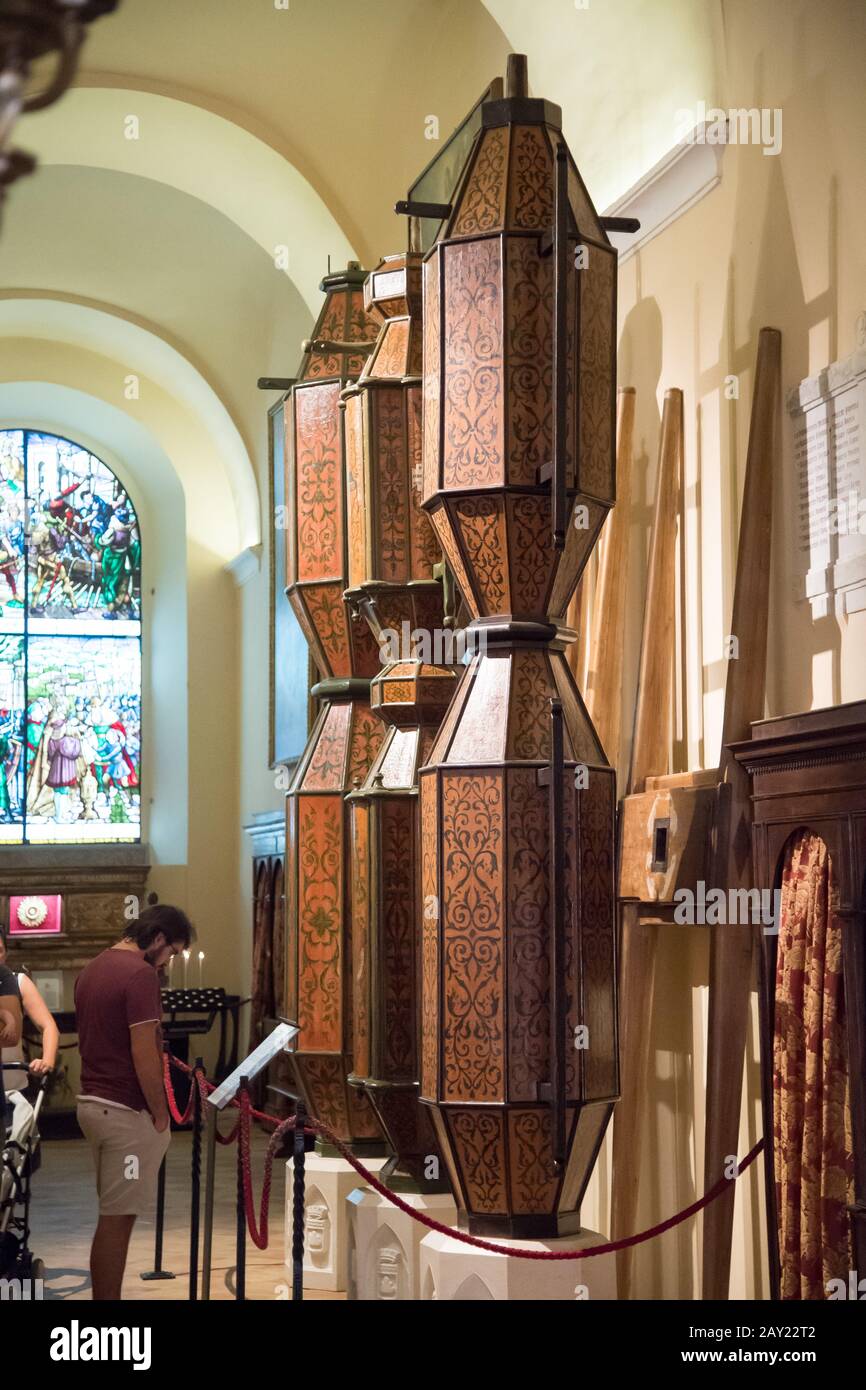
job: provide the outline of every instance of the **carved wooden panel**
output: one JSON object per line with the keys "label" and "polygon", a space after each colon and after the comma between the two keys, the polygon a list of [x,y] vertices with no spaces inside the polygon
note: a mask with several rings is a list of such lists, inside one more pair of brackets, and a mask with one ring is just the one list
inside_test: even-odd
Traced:
{"label": "carved wooden panel", "polygon": [[298,530],[297,576],[300,581],[343,577],[343,468],[339,423],[339,382],[295,390],[295,457]]}
{"label": "carved wooden panel", "polygon": [[382,895],[379,969],[383,983],[382,1051],[383,1061],[382,1075],[390,1079],[415,1079],[417,1072],[415,1025],[416,984],[415,923],[417,919],[416,858],[416,824],[413,804],[394,799],[380,801],[378,809],[379,814]]}
{"label": "carved wooden panel", "polygon": [[511,171],[508,210],[508,227],[537,230],[553,226],[553,195],[554,177],[552,152],[543,128],[538,126],[515,126],[512,133],[511,152]]}
{"label": "carved wooden panel", "polygon": [[443,914],[443,990],[449,1006],[443,1020],[444,1100],[503,1101],[505,1089],[503,1038],[504,978],[503,783],[502,774],[442,774]]}
{"label": "carved wooden panel", "polygon": [[299,932],[298,993],[299,1051],[340,1051],[343,1045],[341,970],[343,946],[343,804],[341,795],[330,796],[318,795],[300,797],[298,809],[298,851],[299,873],[298,898]]}
{"label": "carved wooden panel", "polygon": [[435,774],[420,777],[422,900],[422,937],[421,942],[422,970],[421,1019],[421,1094],[432,1099],[437,1098],[439,1079],[439,1017],[440,995],[439,958],[439,910],[437,812],[438,782]]}
{"label": "carved wooden panel", "polygon": [[501,228],[505,217],[505,198],[509,141],[509,128],[502,126],[483,131],[477,148],[472,168],[462,193],[460,210],[450,233],[455,236],[492,232]]}
{"label": "carved wooden panel", "polygon": [[352,850],[351,872],[352,892],[352,949],[353,1007],[352,1034],[354,1064],[360,1077],[369,1075],[371,1064],[370,1031],[370,917],[369,805],[354,801],[351,806]]}
{"label": "carved wooden panel", "polygon": [[508,1205],[506,1185],[507,1159],[504,1116],[501,1111],[467,1110],[458,1109],[449,1113],[449,1123],[469,1202],[473,1210],[483,1215],[505,1213]]}
{"label": "carved wooden panel", "polygon": [[501,287],[498,240],[450,244],[445,255],[445,292],[448,309],[445,327],[443,372],[444,394],[443,484],[446,489],[494,486],[503,482],[503,347],[501,317]]}

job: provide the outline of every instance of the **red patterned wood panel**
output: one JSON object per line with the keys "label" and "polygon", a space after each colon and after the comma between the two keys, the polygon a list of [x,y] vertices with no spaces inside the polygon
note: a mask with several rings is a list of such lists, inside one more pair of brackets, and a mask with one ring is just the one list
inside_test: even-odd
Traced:
{"label": "red patterned wood panel", "polygon": [[507,227],[540,231],[552,227],[554,176],[553,156],[544,129],[538,126],[516,126],[512,131]]}
{"label": "red patterned wood panel", "polygon": [[[315,338],[334,340],[343,340],[345,327],[346,305],[346,295],[344,291],[337,291],[328,295],[311,336]],[[304,380],[319,380],[324,378],[340,376],[342,371],[342,358],[337,355],[327,355],[313,352],[308,355],[303,375]]]}
{"label": "red patterned wood panel", "polygon": [[479,616],[478,607],[474,592],[469,580],[467,571],[453,531],[454,523],[447,505],[439,505],[430,512],[431,519],[438,541],[458,584],[461,593],[474,618]]}
{"label": "red patterned wood panel", "polygon": [[296,389],[294,393],[295,411],[295,444],[296,496],[298,539],[298,577],[300,581],[343,577],[343,466],[339,421],[339,382]]}
{"label": "red patterned wood panel", "polygon": [[405,583],[410,577],[409,560],[409,464],[403,389],[386,387],[371,390],[371,447],[376,451],[377,461],[370,474],[376,481],[375,525],[377,542],[374,577],[388,582]]}
{"label": "red patterned wood panel", "polygon": [[528,1215],[546,1212],[553,1208],[559,1179],[553,1170],[551,1146],[551,1118],[549,1108],[526,1110],[508,1111],[509,1158],[511,1185],[512,1210],[518,1215]]}
{"label": "red patterned wood panel", "polygon": [[506,1212],[508,1208],[506,1183],[507,1161],[504,1113],[480,1110],[450,1111],[449,1124],[458,1161],[465,1183],[467,1200],[471,1210],[480,1216]]}
{"label": "red patterned wood panel", "polygon": [[440,992],[439,969],[439,911],[437,813],[437,775],[433,773],[420,777],[421,847],[421,955],[422,977],[421,1010],[421,1094],[432,1100],[437,1099],[439,1079],[439,1010]]}
{"label": "red patterned wood panel", "polygon": [[578,454],[581,490],[589,495],[610,501],[613,496],[613,468],[614,410],[612,386],[612,356],[615,327],[616,258],[613,253],[590,246],[587,267],[580,271],[580,339],[579,412],[580,432]]}
{"label": "red patterned wood panel", "polygon": [[356,785],[356,781],[363,782],[381,748],[385,734],[385,727],[368,705],[359,701],[354,701],[352,705],[353,715],[348,775],[346,790],[350,790]]}
{"label": "red patterned wood panel", "polygon": [[286,898],[285,905],[285,963],[282,982],[285,998],[285,1017],[297,1020],[298,1000],[298,937],[297,892],[298,856],[297,797],[288,796],[286,800],[286,847],[284,889]]}
{"label": "red patterned wood panel", "polygon": [[310,647],[310,654],[318,670],[323,676],[328,674],[328,663],[316,629],[308,613],[305,598],[305,591],[296,587],[288,591],[288,599],[305,639]]}
{"label": "red patterned wood panel", "polygon": [[505,499],[500,495],[456,498],[449,506],[474,578],[474,586],[480,601],[480,616],[493,616],[511,612],[507,537],[505,521]]}
{"label": "red patterned wood panel", "polygon": [[409,318],[390,319],[385,326],[380,342],[367,369],[368,376],[376,378],[393,378],[398,380],[407,374],[410,324]]}
{"label": "red patterned wood panel", "polygon": [[416,843],[416,803],[414,798],[381,800],[378,804],[381,865],[381,895],[379,969],[382,986],[383,1015],[382,1020],[383,1078],[391,1080],[414,1079],[417,1075],[416,1030],[416,923],[418,919]]}
{"label": "red patterned wood panel", "polygon": [[298,842],[299,882],[298,886],[299,948],[298,1022],[301,1028],[298,1045],[301,1052],[340,1052],[343,1046],[341,983],[343,936],[343,826],[344,804],[341,796],[302,795],[298,799]]}
{"label": "red patterned wood panel", "polygon": [[378,644],[366,619],[361,615],[350,618],[345,619],[350,641],[351,661],[350,674],[359,677],[372,678],[381,669],[382,661]]}
{"label": "red patterned wood panel", "polygon": [[507,770],[508,836],[507,900],[508,906],[508,1015],[509,1101],[536,1100],[538,1085],[550,1080],[549,951],[550,928],[549,907],[549,823],[547,790],[537,785],[537,772],[535,768]]}
{"label": "red patterned wood panel", "polygon": [[318,1055],[305,1055],[297,1058],[295,1063],[303,1080],[311,1108],[315,1115],[329,1125],[345,1143],[354,1137],[347,1101],[347,1088],[343,1060],[340,1056]]}
{"label": "red patterned wood panel", "polygon": [[[363,287],[359,286],[350,292],[347,302],[347,312],[345,333],[337,335],[350,342],[361,341],[373,341],[377,338],[379,325],[374,317],[368,315],[364,307]],[[346,356],[345,374],[351,378],[358,378],[367,360],[364,354]]]}
{"label": "red patterned wood panel", "polygon": [[350,811],[352,842],[351,875],[352,889],[352,960],[353,994],[352,1043],[354,1064],[357,1075],[364,1077],[371,1075],[370,1029],[370,901],[369,806],[362,802],[352,802]]}
{"label": "red patterned wood panel", "polygon": [[441,1021],[444,1068],[443,1099],[453,1101],[504,1101],[504,919],[503,844],[504,818],[502,774],[451,773],[443,771],[441,829],[443,852],[442,894],[443,990],[447,1004]]}
{"label": "red patterned wood panel", "polygon": [[336,677],[347,677],[353,674],[348,618],[342,596],[345,586],[341,578],[336,583],[305,586],[302,592],[304,601],[327,664],[327,669],[324,674]]}
{"label": "red patterned wood panel", "polygon": [[533,495],[510,494],[504,499],[508,540],[508,566],[510,579],[511,611],[514,615],[546,622],[549,596],[559,555],[550,544],[551,517],[549,499]]}
{"label": "red patterned wood panel", "polygon": [[484,241],[450,244],[445,250],[445,291],[447,306],[443,365],[445,400],[443,477],[445,489],[500,486],[504,480],[503,362],[502,291],[499,239],[493,238]]}
{"label": "red patterned wood panel", "polygon": [[474,679],[460,717],[460,722],[447,756],[448,764],[486,762],[500,762],[504,759],[508,726],[509,685],[512,655],[511,651],[491,650],[475,669]]}
{"label": "red patterned wood panel", "polygon": [[422,390],[419,385],[405,388],[405,398],[409,492],[410,546],[410,567],[412,578],[425,579],[432,575],[433,566],[441,560],[441,551],[428,514],[420,508],[423,497],[422,474],[423,463]]}
{"label": "red patterned wood panel", "polygon": [[460,195],[459,209],[449,233],[453,236],[471,235],[499,230],[504,223],[509,137],[509,127],[502,126],[483,131],[470,173]]}
{"label": "red patterned wood panel", "polygon": [[342,791],[344,786],[347,747],[349,738],[351,719],[351,704],[343,703],[329,706],[302,784],[303,791]]}
{"label": "red patterned wood panel", "polygon": [[615,802],[615,784],[612,772],[595,772],[590,775],[589,788],[578,792],[580,847],[580,926],[583,1021],[588,1026],[590,1045],[584,1056],[585,1078],[585,1098],[589,1100],[615,1096],[618,1091],[615,991],[615,951],[613,838]]}
{"label": "red patterned wood panel", "polygon": [[423,441],[423,492],[425,499],[430,497],[438,490],[440,439],[441,366],[440,335],[439,271],[440,263],[439,252],[435,251],[424,265],[423,382],[423,416],[424,420]]}
{"label": "red patterned wood panel", "polygon": [[552,334],[553,328],[552,277],[552,257],[540,257],[537,237],[509,237],[505,243],[506,267],[505,329],[507,348],[507,475],[509,483],[535,486],[538,482],[538,469],[552,460],[553,386]]}
{"label": "red patterned wood panel", "polygon": [[549,698],[556,693],[549,672],[546,654],[543,650],[517,649],[513,655],[506,755],[508,760],[534,760],[549,763],[551,753]]}
{"label": "red patterned wood panel", "polygon": [[348,519],[348,588],[354,588],[362,584],[370,575],[366,530],[370,516],[370,506],[366,488],[367,481],[365,463],[365,397],[360,392],[348,396],[345,405],[345,430]]}

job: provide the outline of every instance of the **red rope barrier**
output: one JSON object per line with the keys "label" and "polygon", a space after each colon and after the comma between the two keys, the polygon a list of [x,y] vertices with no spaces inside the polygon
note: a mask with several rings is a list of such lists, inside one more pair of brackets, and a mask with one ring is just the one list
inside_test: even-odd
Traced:
{"label": "red rope barrier", "polygon": [[[644,1231],[629,1237],[577,1251],[528,1251],[483,1240],[438,1222],[407,1203],[378,1180],[322,1122],[309,1117],[309,1124],[325,1136],[368,1184],[399,1209],[432,1230],[479,1249],[511,1257],[535,1260],[576,1260],[613,1252],[644,1242],[666,1232],[695,1214],[714,1200],[725,1190],[729,1179],[723,1177],[698,1200],[674,1216]],[[765,1144],[762,1137],[738,1166],[737,1176],[741,1175],[757,1157]]]}
{"label": "red rope barrier", "polygon": [[168,1106],[172,1118],[178,1125],[183,1125],[188,1122],[192,1114],[195,1096],[195,1078],[191,1086],[186,1109],[182,1114],[179,1110],[171,1081],[169,1057],[167,1053],[163,1053],[163,1073],[164,1085]]}
{"label": "red rope barrier", "polygon": [[[308,1115],[308,1127],[328,1140],[371,1188],[410,1217],[434,1231],[479,1249],[513,1258],[536,1260],[577,1260],[615,1252],[657,1237],[697,1214],[724,1192],[730,1179],[722,1177],[709,1190],[688,1207],[652,1227],[628,1237],[575,1251],[531,1251],[484,1240],[443,1224],[407,1203],[372,1174],[325,1123]],[[239,1100],[235,1098],[229,1103],[240,1110],[238,1121],[228,1136],[217,1135],[218,1142],[228,1145],[237,1138],[240,1145],[246,1218],[249,1234],[257,1248],[264,1250],[268,1244],[268,1217],[274,1158],[282,1135],[295,1127],[294,1117],[281,1121],[255,1110],[247,1093],[243,1092]],[[265,1155],[261,1200],[257,1220],[252,1189],[251,1156],[251,1120],[254,1116],[276,1126],[270,1138]],[[762,1137],[738,1165],[736,1177],[742,1175],[763,1149],[764,1141]],[[200,1072],[195,1071],[203,1101],[215,1088]],[[192,1070],[173,1056],[170,1061],[185,1072],[192,1074]],[[170,1096],[169,1060],[166,1054],[165,1069],[167,1092]]]}

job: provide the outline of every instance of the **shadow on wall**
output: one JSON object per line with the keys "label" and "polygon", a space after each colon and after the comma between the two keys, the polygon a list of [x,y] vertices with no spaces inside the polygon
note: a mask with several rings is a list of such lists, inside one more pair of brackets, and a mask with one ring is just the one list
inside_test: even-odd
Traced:
{"label": "shadow on wall", "polygon": [[662,314],[655,299],[640,297],[640,251],[636,255],[638,287],[638,301],[625,318],[620,335],[618,353],[618,386],[633,386],[636,392],[631,494],[628,587],[624,630],[623,693],[624,703],[621,722],[619,785],[620,794],[624,794],[631,750],[636,693],[643,623],[649,544],[657,478],[657,456],[661,419],[658,403],[663,357],[663,335]]}
{"label": "shadow on wall", "polygon": [[[701,451],[700,406],[718,411],[718,457],[687,456],[687,477],[695,479],[680,497],[680,553],[694,580],[688,601],[699,609],[689,631],[700,634],[704,587],[719,590],[724,624],[730,622],[751,400],[759,332],[764,325],[781,329],[783,346],[783,393],[810,373],[810,351],[829,363],[838,355],[837,178],[828,178],[823,238],[816,235],[825,272],[808,299],[803,278],[813,281],[814,265],[796,238],[783,156],[766,157],[753,147],[728,148],[721,188],[667,233],[667,249],[674,252],[688,237],[694,256],[693,322],[665,321],[666,336],[694,337],[695,369],[681,380],[660,380],[664,336],[660,305],[674,309],[676,285],[658,262],[660,242],[644,250],[662,287],[658,299],[641,297],[639,252],[637,303],[624,322],[620,340],[620,383],[636,388],[632,558],[626,635],[624,732],[630,731],[640,639],[660,422],[657,395],[660,386],[685,388],[686,448]],[[705,1011],[709,945],[706,932],[661,929],[645,1144],[649,1158],[641,1190],[638,1222],[642,1229],[693,1201],[702,1191]],[[809,604],[795,602],[797,488],[790,460],[789,421],[782,401],[780,473],[775,482],[766,706],[769,712],[780,713],[842,699],[841,628],[835,617],[813,622]],[[692,1221],[637,1251],[634,1288],[637,1296],[694,1298],[700,1289],[700,1233]],[[732,1296],[763,1297],[768,1293],[760,1165],[755,1165],[742,1183],[734,1235]],[[718,275],[724,277],[724,302],[715,363],[701,370],[697,357],[702,340],[702,302],[712,303],[713,267],[694,242],[723,220],[730,197],[734,200],[729,239]],[[703,574],[699,524],[686,554],[683,521],[700,507],[702,479],[714,481],[719,469],[720,516],[702,523],[725,527],[720,572]],[[745,1059],[745,1129],[741,1153],[760,1137],[760,1071],[753,1016]],[[806,92],[799,109],[818,111],[817,121],[796,126],[796,160],[820,160],[826,96]],[[702,695],[724,692],[728,663],[722,659],[702,664]],[[682,690],[701,644],[680,634],[676,681]],[[826,656],[830,688],[816,689],[815,657]],[[688,767],[684,727],[674,750],[677,770]],[[700,743],[704,767],[716,764],[720,749]],[[740,400],[725,398],[725,377],[738,379]],[[755,68],[753,104],[762,105],[761,63]]]}

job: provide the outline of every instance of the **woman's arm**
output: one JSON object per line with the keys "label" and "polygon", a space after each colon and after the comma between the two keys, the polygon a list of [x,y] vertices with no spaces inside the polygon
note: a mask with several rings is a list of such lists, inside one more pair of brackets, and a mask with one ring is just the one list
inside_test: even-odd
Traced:
{"label": "woman's arm", "polygon": [[22,1017],[20,1001],[17,995],[0,995],[0,1046],[16,1046],[20,1040],[21,1036]]}
{"label": "woman's arm", "polygon": [[59,1040],[59,1029],[33,981],[25,975],[21,981],[20,986],[22,1003],[29,1018],[41,1030],[43,1058],[34,1060],[30,1065],[30,1071],[39,1074],[52,1070],[56,1063]]}

